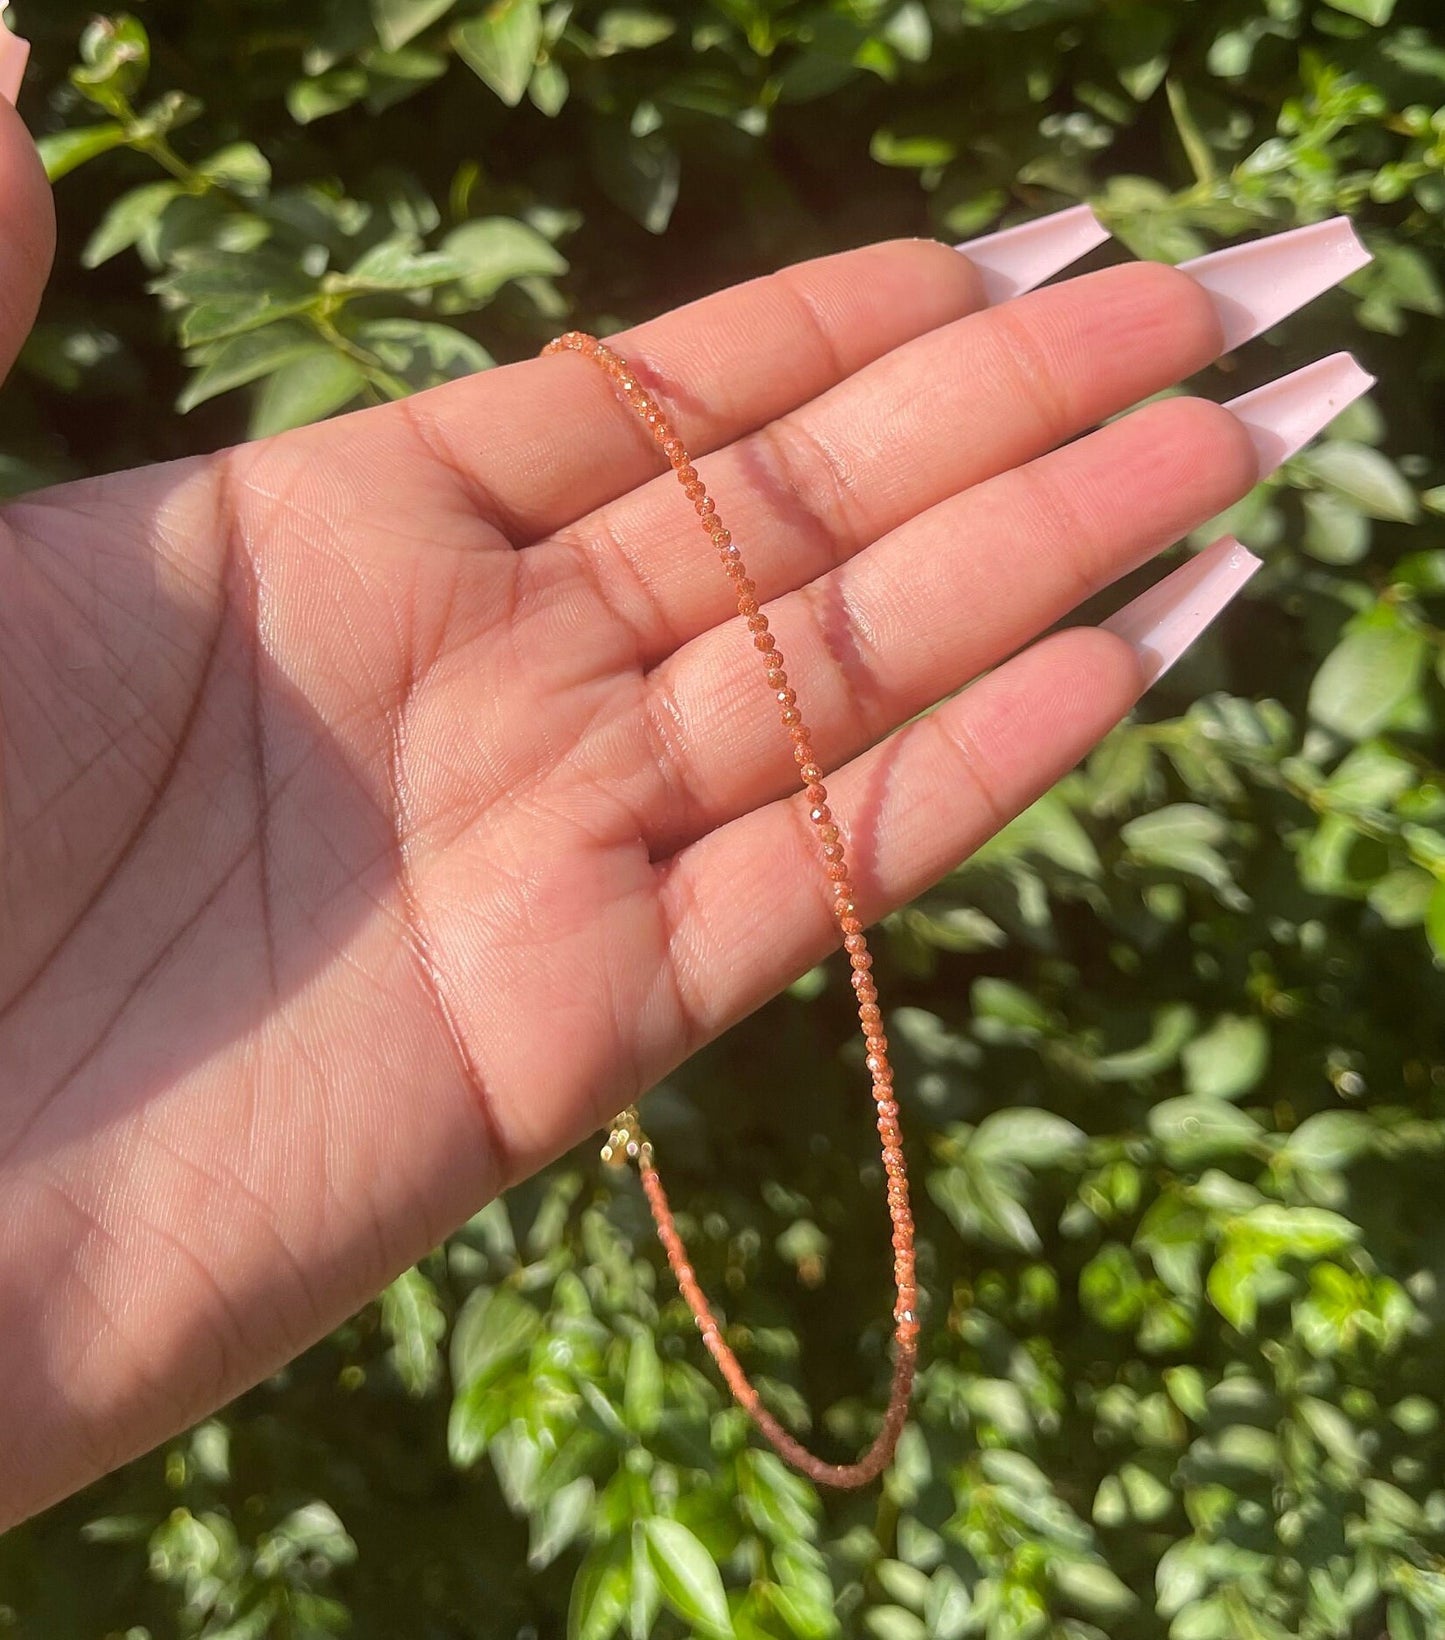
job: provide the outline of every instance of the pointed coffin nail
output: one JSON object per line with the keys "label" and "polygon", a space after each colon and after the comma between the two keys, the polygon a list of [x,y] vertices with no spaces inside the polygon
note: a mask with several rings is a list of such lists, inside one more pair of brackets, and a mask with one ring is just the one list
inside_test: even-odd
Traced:
{"label": "pointed coffin nail", "polygon": [[1151,684],[1164,674],[1215,618],[1258,569],[1261,561],[1232,537],[1222,537],[1100,624],[1132,645],[1139,654],[1147,682]]}
{"label": "pointed coffin nail", "polygon": [[1070,208],[961,244],[957,248],[978,268],[988,303],[992,306],[1032,289],[1106,241],[1110,234],[1087,204]]}
{"label": "pointed coffin nail", "polygon": [[1226,407],[1245,425],[1258,453],[1261,477],[1268,475],[1315,437],[1343,410],[1373,385],[1376,379],[1360,367],[1350,354],[1342,351],[1311,364],[1227,402]]}
{"label": "pointed coffin nail", "polygon": [[9,31],[6,0],[0,0],[0,96],[12,106],[16,103],[30,52],[30,44]]}
{"label": "pointed coffin nail", "polygon": [[1213,297],[1224,333],[1223,351],[1228,352],[1256,336],[1367,264],[1371,258],[1347,218],[1340,217],[1258,239],[1179,264]]}

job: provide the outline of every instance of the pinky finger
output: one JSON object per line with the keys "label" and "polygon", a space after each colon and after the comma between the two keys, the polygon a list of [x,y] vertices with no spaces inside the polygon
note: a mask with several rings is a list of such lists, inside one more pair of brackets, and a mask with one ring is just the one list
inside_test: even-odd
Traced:
{"label": "pinky finger", "polygon": [[[829,803],[844,835],[859,917],[870,923],[925,891],[1070,770],[1132,708],[1139,696],[1205,628],[1258,568],[1258,559],[1227,537],[1180,567],[1099,628],[1073,628],[1037,643],[933,712],[909,724],[828,778]],[[674,969],[699,1046],[753,1010],[840,943],[806,802],[801,796],[768,804],[716,830],[659,867]]]}

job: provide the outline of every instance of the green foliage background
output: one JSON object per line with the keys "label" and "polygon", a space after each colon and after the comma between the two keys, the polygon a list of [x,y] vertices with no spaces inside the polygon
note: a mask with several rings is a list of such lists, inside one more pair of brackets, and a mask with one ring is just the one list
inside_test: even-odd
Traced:
{"label": "green foliage background", "polygon": [[[1133,254],[1171,258],[1343,209],[1357,217],[1375,264],[1199,385],[1220,397],[1343,345],[1355,349],[1382,385],[1224,521],[1267,558],[1243,605],[1091,760],[934,893],[889,921],[879,954],[920,1192],[926,1366],[896,1472],[869,1496],[821,1498],[747,1438],[668,1283],[633,1180],[604,1174],[590,1148],[494,1205],[339,1333],[192,1434],[0,1540],[0,1633],[41,1638],[658,1636],[1025,1640],[1418,1640],[1445,1632],[1444,1069],[1440,1048],[1445,917],[1440,447],[1445,35],[1428,0],[687,0],[653,8],[528,0],[155,0],[92,26],[72,0],[19,0],[18,23],[38,47],[22,103],[59,181],[61,259],[43,318],[0,408],[5,488],[199,450],[527,354],[571,321],[605,330],[784,261],[890,234],[966,235],[1087,196]],[[843,969],[821,968],[649,1098],[649,1115],[706,1282],[775,1408],[840,1455],[866,1440],[887,1377],[887,1236]]]}

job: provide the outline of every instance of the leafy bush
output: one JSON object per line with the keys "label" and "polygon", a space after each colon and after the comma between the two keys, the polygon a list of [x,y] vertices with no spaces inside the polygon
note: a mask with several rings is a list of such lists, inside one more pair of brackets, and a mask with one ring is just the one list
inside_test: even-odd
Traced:
{"label": "leafy bush", "polygon": [[[39,45],[24,104],[61,186],[62,259],[44,316],[0,411],[6,487],[168,456],[399,394],[534,348],[572,320],[604,330],[778,262],[895,232],[961,236],[1087,195],[1133,253],[1177,259],[1226,238],[1349,210],[1376,253],[1372,267],[1226,370],[1239,388],[1341,345],[1356,346],[1383,385],[1223,521],[1268,558],[1246,604],[1079,770],[923,901],[890,919],[880,951],[919,1190],[926,1365],[896,1471],[872,1495],[822,1498],[757,1446],[719,1388],[662,1266],[636,1186],[574,1156],[488,1210],[338,1333],[213,1421],[0,1541],[0,1632],[36,1637],[660,1635],[985,1640],[1416,1640],[1445,1631],[1441,984],[1445,939],[1445,777],[1439,768],[1445,555],[1438,453],[1445,164],[1445,47],[1428,0],[680,0],[664,9],[530,0],[147,0],[144,16],[87,23],[71,0],[21,1],[18,22]],[[842,968],[819,969],[651,1096],[648,1111],[708,1287],[778,1413],[841,1452],[865,1441],[887,1377],[887,1241]]]}

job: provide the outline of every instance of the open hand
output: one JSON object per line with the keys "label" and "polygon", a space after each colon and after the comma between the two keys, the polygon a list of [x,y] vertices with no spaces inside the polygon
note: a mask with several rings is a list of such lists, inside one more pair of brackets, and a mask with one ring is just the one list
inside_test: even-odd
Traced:
{"label": "open hand", "polygon": [[[565,354],[507,366],[395,405],[200,459],[73,484],[10,505],[0,526],[0,1238],[0,1528],[184,1427],[323,1335],[500,1189],[548,1162],[831,949],[835,930],[794,767],[727,582],[658,451],[594,366]],[[816,737],[868,920],[922,891],[1061,775],[1128,710],[1169,651],[1145,620],[1033,639],[1087,597],[1238,498],[1267,465],[1344,401],[1284,413],[1267,395],[1249,415],[1181,396],[1064,442],[1197,370],[1248,331],[1233,281],[1252,281],[1268,319],[1350,271],[1353,241],[1333,228],[1209,270],[1123,265],[990,307],[971,260],[937,242],[891,242],[789,268],[609,339],[669,408],[746,557]],[[0,106],[4,364],[23,340],[50,254],[50,204],[24,127]],[[1164,624],[1175,647],[1247,573],[1246,555],[1187,566]],[[1280,266],[1305,286],[1269,296]]]}

